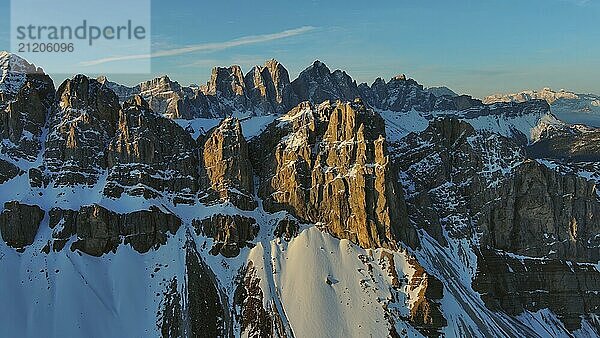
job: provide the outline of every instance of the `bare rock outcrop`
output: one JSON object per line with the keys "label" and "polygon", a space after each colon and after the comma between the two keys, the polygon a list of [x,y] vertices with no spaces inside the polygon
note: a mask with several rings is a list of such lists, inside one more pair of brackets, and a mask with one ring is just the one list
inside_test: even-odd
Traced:
{"label": "bare rock outcrop", "polygon": [[184,332],[183,337],[233,337],[233,332],[232,321],[230,317],[229,304],[227,297],[221,290],[214,273],[204,261],[198,252],[193,241],[186,242],[186,275],[187,280],[186,297],[187,303],[185,307],[184,317],[187,323],[184,327]]}
{"label": "bare rock outcrop", "polygon": [[322,62],[317,60],[310,66],[300,73],[297,79],[292,82],[292,86],[294,91],[301,101],[308,101],[315,104],[319,104],[326,101],[334,101],[338,100],[345,101],[352,101],[362,96],[356,83],[346,72],[339,70],[332,71]]}
{"label": "bare rock outcrop", "polygon": [[42,209],[34,205],[27,205],[16,201],[4,203],[4,209],[0,216],[0,232],[5,243],[9,246],[18,250],[22,250],[33,243],[38,232],[40,224],[44,217],[45,213]]}
{"label": "bare rock outcrop", "polygon": [[524,152],[512,140],[487,132],[477,132],[469,123],[452,118],[444,118],[431,121],[427,129],[420,133],[411,134],[392,146],[393,160],[399,168],[407,199],[407,205],[413,221],[441,243],[445,243],[444,232],[455,238],[470,238],[474,232],[471,226],[471,218],[485,202],[488,195],[482,196],[504,178],[504,171],[500,168],[511,168],[519,165],[524,159]]}
{"label": "bare rock outcrop", "polygon": [[478,256],[473,288],[482,294],[482,299],[489,308],[516,316],[526,310],[535,311],[549,307],[570,331],[578,329],[588,314],[598,312],[598,279],[600,275],[594,265],[598,260],[598,199],[595,184],[581,177],[559,173],[536,161],[526,159],[524,151],[512,140],[487,132],[476,131],[468,123],[446,118],[432,121],[425,131],[408,137],[395,146],[396,162],[401,170],[401,177],[407,193],[409,210],[415,221],[443,245],[447,245],[445,238],[471,241],[474,251]]}
{"label": "bare rock outcrop", "polygon": [[226,215],[218,214],[202,220],[194,220],[193,225],[197,233],[214,239],[215,243],[210,252],[214,255],[221,254],[226,257],[235,257],[240,254],[240,249],[247,246],[252,246],[251,241],[258,235],[259,227],[254,219],[238,215]]}
{"label": "bare rock outcrop", "polygon": [[119,214],[97,205],[82,206],[78,211],[54,208],[50,212],[50,226],[52,230],[52,240],[48,247],[59,252],[72,237],[77,237],[70,249],[80,251],[90,255],[97,256],[116,251],[119,245],[123,243],[131,245],[136,251],[143,253],[166,243],[169,234],[175,234],[181,225],[181,220],[176,216],[170,213],[166,213],[154,207],[149,210],[143,210],[125,214]]}
{"label": "bare rock outcrop", "polygon": [[213,272],[196,250],[193,241],[188,240],[185,245],[185,263],[184,268],[185,274],[183,278],[181,290],[178,289],[178,281],[176,277],[165,283],[165,289],[157,317],[157,325],[163,337],[233,337],[233,323],[230,317],[229,304],[227,297],[221,289]]}
{"label": "bare rock outcrop", "polygon": [[115,133],[120,106],[118,99],[114,92],[99,82],[82,75],[78,75],[71,79],[66,80],[59,88],[57,94],[58,106],[52,114],[49,127],[50,131],[48,135],[44,157],[44,163],[49,172],[50,178],[59,186],[69,186],[81,184],[93,185],[106,167],[106,146]]}
{"label": "bare rock outcrop", "polygon": [[174,277],[166,283],[165,288],[163,292],[159,310],[157,312],[157,326],[163,338],[177,338],[182,336],[184,327],[182,295],[178,289],[178,282],[177,277]]}
{"label": "bare rock outcrop", "polygon": [[13,164],[7,161],[0,159],[0,184],[2,184],[10,180],[11,179],[23,174],[23,172],[20,168]]}
{"label": "bare rock outcrop", "polygon": [[575,175],[562,175],[533,160],[529,160],[519,166],[507,181],[489,197],[490,202],[483,207],[481,215],[478,219],[478,225],[483,232],[482,243],[492,248],[527,256],[552,258],[595,263],[600,259],[600,218],[600,203],[595,183]]}
{"label": "bare rock outcrop", "polygon": [[447,321],[440,309],[440,302],[443,297],[443,283],[435,277],[427,273],[421,265],[414,259],[410,259],[409,264],[416,270],[408,282],[408,287],[411,292],[417,290],[417,299],[410,299],[410,314],[408,319],[411,324],[422,333],[429,337],[439,337],[441,334],[441,329],[447,325]]}
{"label": "bare rock outcrop", "polygon": [[183,119],[206,118],[217,117],[222,116],[218,110],[218,102],[212,97],[208,97],[196,87],[188,86],[183,86],[165,75],[148,81],[143,82],[133,87],[129,87],[112,82],[105,77],[98,78],[98,81],[106,86],[115,92],[119,98],[120,102],[125,102],[135,95],[140,95],[148,102],[152,110],[166,117],[174,119]]}
{"label": "bare rock outcrop", "polygon": [[289,218],[284,218],[278,222],[276,227],[274,231],[274,236],[278,238],[282,238],[287,241],[289,241],[296,237],[299,234],[300,226],[297,221]]}
{"label": "bare rock outcrop", "polygon": [[[143,196],[147,198],[154,198],[165,192],[173,192],[175,203],[190,203],[197,190],[197,171],[198,165],[195,153],[196,143],[186,131],[174,122],[152,111],[144,100],[139,95],[124,103],[119,116],[118,128],[114,137],[108,147],[107,154],[109,171],[107,184],[104,192],[108,197],[118,198],[124,193],[134,196]],[[165,141],[167,135],[169,140]]]}
{"label": "bare rock outcrop", "polygon": [[263,198],[265,209],[269,211],[287,210],[303,221],[320,224],[329,232],[339,238],[346,238],[364,247],[391,246],[396,240],[403,240],[410,245],[416,245],[416,235],[408,223],[401,190],[396,186],[396,180],[387,152],[383,118],[365,107],[360,100],[353,103],[325,103],[315,107],[308,103],[303,103],[274,123],[258,138],[253,141],[253,156],[255,167],[261,178],[259,195]]}
{"label": "bare rock outcrop", "polygon": [[[533,312],[547,308],[553,311],[571,332],[581,328],[581,319],[590,319],[590,314],[597,314],[600,310],[600,274],[595,265],[551,259],[538,259],[518,258],[488,250],[482,250],[478,260],[478,272],[473,283],[474,289],[481,293],[483,299],[488,307],[496,311],[502,310],[511,315],[518,315],[525,310]],[[596,324],[596,330],[600,329],[598,322],[594,320],[588,321]]]}
{"label": "bare rock outcrop", "polygon": [[241,336],[256,337],[274,337],[289,338],[288,333],[289,331],[285,329],[280,314],[271,301],[268,306],[263,305],[265,296],[260,284],[261,280],[252,261],[251,261],[240,271],[236,283],[237,287],[234,294],[233,305],[234,313],[240,325]]}
{"label": "bare rock outcrop", "polygon": [[162,76],[139,84],[139,95],[145,98],[152,110],[169,118],[194,118],[187,112],[179,111],[179,105],[181,100],[187,96],[193,96],[193,93],[191,89],[186,87],[181,87],[178,82],[171,81],[168,76]]}
{"label": "bare rock outcrop", "polygon": [[363,84],[359,87],[362,97],[370,104],[380,109],[396,111],[408,111],[412,109],[420,111],[431,111],[435,106],[437,98],[434,94],[426,90],[413,79],[408,79],[403,75],[399,75],[386,82],[380,78],[376,79],[374,83],[369,87]]}
{"label": "bare rock outcrop", "polygon": [[553,159],[571,163],[592,162],[600,162],[600,146],[597,144],[600,139],[600,128],[596,128],[583,125],[570,125],[556,119],[552,114],[548,122],[541,122],[536,127],[536,133],[533,144],[531,144],[526,148],[530,157],[535,158]]}
{"label": "bare rock outcrop", "polygon": [[[484,132],[477,132],[467,123],[452,119],[439,119],[431,122],[429,128],[418,135],[409,136],[400,144],[395,146],[396,162],[408,179],[405,183],[408,194],[408,203],[412,213],[420,215],[425,222],[419,222],[431,235],[440,240],[440,231],[433,225],[443,218],[445,229],[451,236],[470,237],[474,230],[481,233],[481,245],[487,247],[532,257],[541,257],[597,263],[600,244],[596,235],[600,232],[597,216],[600,212],[600,206],[595,183],[578,176],[561,174],[533,160],[526,160],[525,154],[518,145],[508,139]],[[449,202],[453,202],[452,208],[446,210],[443,206]],[[477,229],[471,229],[471,221],[476,221]]]}
{"label": "bare rock outcrop", "polygon": [[249,71],[245,76],[246,94],[255,107],[264,112],[269,112],[283,114],[287,112],[300,102],[291,85],[288,72],[278,61],[272,59],[266,62],[264,66],[256,66]]}
{"label": "bare rock outcrop", "polygon": [[205,196],[200,199],[206,203],[222,203],[228,201],[244,210],[254,210],[257,205],[253,197],[254,187],[252,167],[250,162],[247,143],[242,133],[240,122],[234,118],[227,118],[197,141],[201,144],[201,185],[204,189]]}
{"label": "bare rock outcrop", "polygon": [[40,152],[42,143],[41,137],[47,117],[54,104],[55,89],[52,79],[40,69],[15,55],[3,52],[0,55],[0,137],[5,141],[0,143],[0,153],[5,154],[14,159],[23,159],[29,161],[34,161]]}

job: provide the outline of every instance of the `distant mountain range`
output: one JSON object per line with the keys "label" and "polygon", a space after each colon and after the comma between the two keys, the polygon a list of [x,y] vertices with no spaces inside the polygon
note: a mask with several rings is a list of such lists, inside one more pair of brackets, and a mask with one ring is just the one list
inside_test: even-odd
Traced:
{"label": "distant mountain range", "polygon": [[483,99],[483,103],[508,102],[523,102],[531,100],[541,99],[547,101],[551,106],[552,113],[566,122],[576,124],[585,124],[596,127],[600,127],[600,95],[590,94],[577,94],[565,90],[555,91],[549,88],[544,88],[539,91],[531,90],[513,94],[497,94],[489,96]]}

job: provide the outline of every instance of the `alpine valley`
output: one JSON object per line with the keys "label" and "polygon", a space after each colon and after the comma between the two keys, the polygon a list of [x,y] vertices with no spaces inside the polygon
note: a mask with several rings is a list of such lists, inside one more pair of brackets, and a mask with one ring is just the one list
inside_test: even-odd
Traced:
{"label": "alpine valley", "polygon": [[164,76],[129,88],[105,77],[94,79],[79,74],[56,87],[45,71],[12,54],[1,52],[0,63],[0,327],[5,337],[570,337],[597,337],[600,333],[600,162],[600,128],[564,122],[553,113],[558,101],[562,110],[588,103],[591,115],[600,104],[597,98],[548,90],[487,98],[482,101],[441,88],[426,88],[404,75],[359,85],[346,73],[316,61],[292,81],[285,67],[273,59],[243,74],[241,67],[215,68],[206,85],[185,87]]}

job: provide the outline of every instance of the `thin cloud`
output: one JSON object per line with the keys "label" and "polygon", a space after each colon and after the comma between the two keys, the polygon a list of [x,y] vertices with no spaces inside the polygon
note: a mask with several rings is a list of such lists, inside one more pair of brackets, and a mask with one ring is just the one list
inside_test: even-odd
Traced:
{"label": "thin cloud", "polygon": [[592,3],[592,1],[590,0],[562,0],[560,1],[566,2],[582,7],[586,6]]}
{"label": "thin cloud", "polygon": [[291,37],[307,33],[316,29],[314,26],[303,26],[303,27],[270,34],[248,36],[228,41],[222,42],[200,44],[160,51],[150,54],[143,54],[124,56],[117,56],[82,62],[81,65],[86,66],[93,66],[113,62],[134,60],[174,56],[200,51],[205,52],[213,52],[240,46],[262,43]]}

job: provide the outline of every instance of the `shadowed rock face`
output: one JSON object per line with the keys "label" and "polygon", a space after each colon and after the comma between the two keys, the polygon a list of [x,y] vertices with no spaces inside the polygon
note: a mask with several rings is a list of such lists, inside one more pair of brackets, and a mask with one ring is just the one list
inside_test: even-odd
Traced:
{"label": "shadowed rock face", "polygon": [[204,261],[196,250],[194,242],[187,242],[186,248],[187,302],[186,310],[184,314],[184,337],[229,337],[233,336],[232,322],[230,316],[228,299],[219,288],[214,274]]}
{"label": "shadowed rock face", "polygon": [[14,159],[23,159],[32,161],[36,159],[41,149],[42,142],[41,138],[44,125],[48,115],[54,104],[55,89],[52,79],[40,69],[20,58],[14,55],[3,53],[0,59],[0,136],[5,142],[0,142],[0,152]]}
{"label": "shadowed rock face", "polygon": [[[409,111],[413,109],[420,111],[432,111],[436,106],[438,99],[435,95],[425,89],[413,79],[407,79],[404,75],[393,77],[387,84],[383,79],[379,78],[369,87],[363,84],[359,88],[362,96],[368,103],[377,108],[385,110],[400,111]],[[445,98],[443,102],[453,100],[449,98]]]}
{"label": "shadowed rock face", "polygon": [[200,221],[194,220],[193,225],[197,233],[214,239],[215,243],[210,252],[214,255],[221,254],[226,257],[236,257],[240,252],[241,248],[251,245],[250,241],[254,239],[258,233],[259,227],[254,219],[237,215],[224,215],[218,214]]}
{"label": "shadowed rock face", "polygon": [[55,181],[58,186],[71,186],[79,184],[92,185],[96,183],[103,170],[107,167],[105,150],[108,143],[115,133],[120,106],[117,96],[109,89],[95,80],[90,79],[83,75],[77,75],[73,79],[67,80],[58,88],[57,97],[59,103],[50,120],[49,130],[44,157],[44,162],[50,174],[50,178]]}
{"label": "shadowed rock face", "polygon": [[234,299],[234,305],[236,309],[236,314],[241,327],[240,332],[248,332],[248,336],[270,337],[272,333],[272,321],[270,316],[263,306],[263,301],[264,295],[260,285],[260,279],[256,275],[255,269],[251,261],[243,272],[242,270],[238,281]]}
{"label": "shadowed rock face", "polygon": [[423,334],[429,337],[439,337],[441,329],[447,325],[447,321],[440,309],[440,302],[443,298],[443,285],[441,281],[426,272],[416,259],[412,259],[408,261],[416,271],[408,282],[410,291],[418,290],[417,297],[414,301],[410,311],[409,320],[413,326],[419,330]]}
{"label": "shadowed rock face", "polygon": [[183,330],[183,311],[182,296],[178,289],[178,281],[176,277],[173,277],[167,284],[163,292],[159,310],[157,312],[157,325],[163,338],[177,338],[182,336]]}
{"label": "shadowed rock face", "polygon": [[583,262],[597,263],[599,246],[597,217],[599,201],[594,183],[577,176],[560,174],[535,161],[525,160],[525,154],[513,141],[484,132],[477,132],[467,123],[452,119],[440,119],[431,122],[429,127],[421,133],[410,135],[394,148],[408,194],[409,212],[424,223],[423,227],[442,244],[446,243],[439,226],[452,238],[463,239],[478,238],[473,242],[478,258],[473,288],[482,294],[482,298],[488,307],[516,316],[526,310],[535,311],[549,307],[571,331],[580,327],[582,318],[587,314],[597,312],[600,297],[597,291],[600,274],[594,266]]}
{"label": "shadowed rock face", "polygon": [[217,67],[213,68],[210,80],[202,90],[205,95],[214,97],[218,103],[219,110],[227,116],[236,111],[244,112],[250,106],[246,94],[246,90],[243,73],[240,66],[234,65],[230,67]]}
{"label": "shadowed rock face", "polygon": [[254,264],[251,260],[240,272],[237,278],[233,303],[234,313],[240,325],[240,331],[244,336],[253,337],[273,337],[290,338],[287,333],[280,315],[277,309],[270,306],[266,308],[263,304],[264,300],[264,293],[260,286],[261,280],[258,276]]}
{"label": "shadowed rock face", "polygon": [[283,114],[287,112],[299,103],[299,100],[291,85],[288,72],[278,61],[272,59],[266,62],[264,66],[256,66],[244,77],[247,95],[251,102],[262,111]]}
{"label": "shadowed rock face", "polygon": [[571,262],[565,262],[560,260],[516,259],[505,254],[501,254],[488,250],[483,250],[478,260],[478,272],[473,284],[474,289],[482,294],[482,298],[491,309],[504,311],[511,315],[517,315],[526,310],[534,312],[544,308],[548,308],[558,315],[560,319],[571,332],[580,328],[582,318],[590,319],[588,315],[600,312],[600,275],[594,265]]}
{"label": "shadowed rock face", "polygon": [[292,240],[294,238],[298,235],[300,228],[298,222],[292,219],[286,218],[279,221],[274,231],[274,236],[278,238],[282,238],[288,241]]}
{"label": "shadowed rock face", "polygon": [[600,138],[600,129],[579,125],[568,125],[556,120],[556,125],[549,125],[541,131],[537,140],[527,148],[529,156],[533,158],[541,158],[561,160],[567,162],[600,162],[600,148],[599,144]]}
{"label": "shadowed rock face", "polygon": [[534,161],[528,161],[518,167],[516,171],[500,189],[491,194],[494,200],[483,208],[478,223],[483,232],[482,244],[498,249],[532,257],[543,257],[595,263],[600,259],[600,239],[598,235],[600,231],[600,206],[595,183],[574,175],[561,175]]}
{"label": "shadowed rock face", "polygon": [[347,73],[340,70],[332,71],[323,63],[319,61],[315,61],[312,65],[300,73],[297,79],[292,82],[292,86],[294,91],[301,101],[309,101],[315,104],[319,104],[328,100],[333,101],[337,100],[346,101],[353,101],[361,96],[356,83]]}
{"label": "shadowed rock face", "polygon": [[137,251],[141,253],[147,252],[153,248],[166,244],[168,233],[175,234],[181,225],[181,220],[173,214],[164,213],[153,206],[150,210],[138,211],[126,214],[118,214],[97,205],[81,207],[78,211],[57,209],[51,209],[50,214],[50,226],[53,230],[52,235],[52,241],[49,245],[47,251],[51,248],[55,251],[60,251],[71,237],[76,236],[77,240],[72,245],[71,250],[78,250],[93,256],[99,256],[116,250],[121,243],[129,244]]}
{"label": "shadowed rock face", "polygon": [[[441,243],[446,242],[442,234],[445,230],[453,237],[470,237],[473,232],[470,219],[472,212],[476,213],[477,205],[483,206],[489,197],[481,197],[497,181],[503,180],[504,172],[498,168],[509,168],[517,166],[524,160],[524,153],[517,144],[506,138],[486,132],[478,132],[468,123],[452,118],[431,120],[428,128],[422,132],[410,134],[399,143],[392,145],[394,161],[401,171],[401,177],[406,177],[403,183],[406,189],[408,209],[415,223],[424,229]],[[447,207],[450,202],[453,206]]]}
{"label": "shadowed rock face", "polygon": [[33,243],[37,234],[40,224],[44,217],[45,212],[37,206],[33,206],[22,204],[16,201],[4,203],[4,210],[0,215],[0,232],[5,243],[14,249],[22,250]]}
{"label": "shadowed rock face", "polygon": [[254,210],[257,205],[253,198],[254,186],[252,168],[250,163],[247,144],[242,132],[239,120],[232,118],[226,118],[219,125],[197,141],[202,145],[200,153],[202,164],[201,186],[205,189],[205,196],[201,199],[206,203],[222,203],[228,201],[240,208],[246,210]]}
{"label": "shadowed rock face", "polygon": [[196,250],[194,242],[188,241],[185,245],[185,274],[182,287],[179,291],[177,278],[172,279],[166,286],[158,316],[157,325],[161,332],[163,337],[233,337],[233,328],[228,300],[226,296],[220,289],[214,273],[204,261]]}
{"label": "shadowed rock face", "polygon": [[0,159],[0,184],[2,184],[15,177],[20,175],[24,172],[23,171],[13,164],[7,161],[3,160]]}
{"label": "shadowed rock face", "polygon": [[[174,192],[176,202],[189,202],[197,190],[197,159],[195,155],[195,142],[187,132],[174,122],[151,111],[148,104],[138,95],[125,103],[119,117],[118,128],[114,137],[108,147],[107,154],[109,171],[108,182],[104,191],[105,195],[112,197],[120,197],[122,193],[149,198],[157,197],[163,192]],[[168,136],[169,141],[164,140]]]}
{"label": "shadowed rock face", "polygon": [[406,213],[401,191],[396,187],[392,168],[388,160],[383,119],[368,109],[359,101],[352,104],[326,103],[316,107],[304,102],[270,126],[253,144],[253,156],[255,167],[261,178],[260,195],[263,199],[265,209],[271,211],[288,210],[300,219],[319,224],[336,237],[348,239],[365,247],[377,247],[389,245],[402,238],[414,246],[416,238],[406,223]]}

